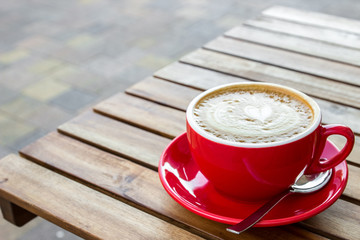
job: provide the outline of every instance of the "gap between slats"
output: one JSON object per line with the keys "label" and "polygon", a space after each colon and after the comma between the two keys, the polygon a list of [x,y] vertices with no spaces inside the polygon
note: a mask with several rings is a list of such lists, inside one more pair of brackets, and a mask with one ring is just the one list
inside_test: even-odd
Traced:
{"label": "gap between slats", "polygon": [[357,35],[354,34],[336,31],[315,26],[299,24],[300,23],[291,22],[280,19],[272,18],[264,16],[252,20],[248,20],[243,24],[248,25],[253,27],[270,30],[275,32],[279,32],[299,37],[311,39],[325,42],[331,44],[342,46],[358,50],[360,49],[360,40]]}
{"label": "gap between slats", "polygon": [[218,38],[204,45],[204,49],[239,58],[247,59],[251,61],[273,66],[313,76],[320,78],[324,78],[331,83],[331,81],[342,82],[356,86],[360,86],[360,82],[357,80],[360,73],[360,68],[358,67],[314,57],[292,52],[286,50],[278,49],[232,38],[222,37],[218,37]]}
{"label": "gap between slats", "polygon": [[[58,127],[58,131],[63,134],[77,139],[119,156],[126,158],[155,170],[157,169],[157,158],[166,146],[170,143],[169,139],[163,137],[147,131],[113,119],[104,116],[91,111],[87,111]],[[138,146],[148,150],[147,154],[144,154],[140,151]],[[147,139],[152,139],[152,141],[148,141]]]}
{"label": "gap between slats", "polygon": [[[355,93],[359,91],[359,88],[352,89],[349,85],[342,83],[330,81],[331,85],[327,85],[325,79],[318,77],[269,65],[248,60],[226,54],[204,49],[200,49],[183,57],[180,61],[182,63],[232,76],[240,77],[240,81],[248,80],[255,81],[275,83],[285,85],[299,90],[314,97],[341,104],[359,108],[360,104],[360,96]],[[348,92],[339,92],[339,89],[348,89]],[[319,85],[320,82],[324,82],[325,84]],[[318,84],[314,87],[313,82]]]}
{"label": "gap between slats", "polygon": [[124,93],[118,93],[112,97],[94,106],[93,109],[95,112],[103,115],[129,124],[168,138],[172,139],[186,131],[185,127],[186,125],[185,116],[184,112],[170,107],[158,104],[140,97]]}
{"label": "gap between slats", "polygon": [[273,6],[273,7],[266,9],[262,12],[263,15],[294,22],[315,26],[346,32],[354,34],[360,34],[360,21],[356,20],[327,14],[316,12],[302,10],[283,6]]}
{"label": "gap between slats", "polygon": [[256,28],[248,25],[241,25],[231,29],[223,35],[227,37],[254,43],[279,49],[283,49],[289,51],[319,58],[333,61],[335,62],[348,64],[354,66],[360,66],[360,51],[353,49],[310,39],[303,38],[269,30]]}

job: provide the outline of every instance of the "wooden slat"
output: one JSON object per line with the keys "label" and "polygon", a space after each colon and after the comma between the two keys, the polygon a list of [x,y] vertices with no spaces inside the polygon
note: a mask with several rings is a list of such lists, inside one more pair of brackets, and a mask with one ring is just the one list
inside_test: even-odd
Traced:
{"label": "wooden slat", "polygon": [[[306,79],[309,75],[304,74],[300,75],[295,72],[259,63],[244,60],[236,57],[215,52],[202,49],[200,49],[185,56],[180,60],[183,62],[216,71],[247,78],[258,81],[271,82],[288,86],[299,90],[313,96],[325,96],[323,97],[333,96],[333,91],[323,89],[320,94],[319,92],[322,88],[316,88],[315,80],[313,80],[314,85],[310,84],[310,79]],[[323,121],[326,123],[339,123],[344,124],[352,128],[354,132],[359,134],[360,132],[360,110],[351,107],[343,106],[342,104],[332,103],[318,98],[314,98],[318,103],[322,109]],[[333,85],[331,84],[327,84],[330,90]],[[291,79],[295,80],[298,82],[288,81]],[[309,83],[304,86],[307,81]]]}
{"label": "wooden slat", "polygon": [[[201,92],[201,91],[183,86],[174,84],[170,82],[159,79],[153,78],[148,78],[140,82],[127,89],[126,92],[133,95],[140,96],[145,99],[146,99],[168,106],[168,102],[172,102],[171,107],[181,110],[186,110],[186,107],[191,100],[197,95]],[[171,93],[167,92],[170,87],[172,89]]]}
{"label": "wooden slat", "polygon": [[360,204],[360,188],[359,184],[360,180],[360,168],[356,166],[348,165],[349,171],[349,177],[347,185],[345,190],[343,194],[346,196],[356,200],[355,202],[358,204]]}
{"label": "wooden slat", "polygon": [[350,107],[344,106],[340,104],[333,103],[320,99],[315,98],[316,101],[319,105],[321,109],[322,113],[322,119],[324,123],[329,124],[333,123],[338,124],[342,124],[350,127],[355,133],[359,135],[360,133],[360,121],[355,120],[360,118],[360,110]]}
{"label": "wooden slat", "polygon": [[225,33],[225,36],[243,40],[277,48],[284,49],[300,53],[318,57],[331,60],[345,63],[357,66],[360,66],[360,51],[336,45],[318,41],[304,38],[301,38],[289,35],[276,32],[268,31],[261,29],[255,28],[248,26],[242,25],[232,29]]}
{"label": "wooden slat", "polygon": [[222,84],[229,83],[237,82],[248,81],[248,80],[233,76],[220,73],[214,71],[210,71],[206,69],[197,67],[179,62],[175,62],[170,64],[154,73],[154,76],[158,78],[162,78],[176,83],[192,87],[201,90],[208,89]]}
{"label": "wooden slat", "polygon": [[[141,158],[141,163],[150,166],[156,165],[157,161],[164,148],[169,144],[170,140],[160,136],[110,118],[89,111],[84,113],[58,127],[58,130],[65,134],[72,136],[76,136],[77,138],[118,155],[137,161]],[[141,146],[143,150],[139,152],[139,146]]]}
{"label": "wooden slat", "polygon": [[341,31],[345,31],[353,33],[360,34],[360,21],[326,14],[322,13],[306,11],[301,10],[282,6],[275,6],[270,8],[263,11],[262,14],[272,17],[301,23],[339,30]]}
{"label": "wooden slat", "polygon": [[30,211],[82,237],[90,239],[170,239],[175,235],[185,239],[195,239],[199,237],[164,221],[94,190],[24,159],[14,155],[10,155],[0,161],[0,176],[8,180],[0,184],[0,192],[1,196]]}
{"label": "wooden slat", "polygon": [[[208,239],[262,239],[268,236],[279,237],[285,239],[297,239],[306,238],[315,239],[320,237],[305,230],[291,226],[282,228],[266,228],[250,230],[239,236],[230,233],[225,230],[226,225],[205,219],[183,208],[170,197],[163,188],[159,180],[158,174],[154,171],[102,151],[58,133],[50,133],[50,134],[23,149],[22,154],[36,162],[46,166],[52,169],[56,169],[67,174],[89,186],[102,189],[106,194],[134,204],[142,209],[161,215],[165,220],[172,221],[174,220],[185,225],[189,229]],[[171,239],[179,239],[175,233]],[[139,151],[143,152],[142,145],[139,145]],[[101,158],[101,164],[98,163]]]}
{"label": "wooden slat", "polygon": [[262,17],[255,20],[248,20],[243,24],[272,31],[279,32],[300,37],[308,38],[312,39],[342,46],[359,50],[360,48],[360,40],[358,35],[345,32],[339,33],[339,31],[314,26],[298,24],[299,23],[290,22],[272,18]]}
{"label": "wooden slat", "polygon": [[[265,46],[235,39],[222,37],[218,37],[218,38],[206,44],[204,48],[208,49],[260,62],[273,65],[322,77],[359,86],[360,82],[358,77],[360,74],[360,68],[358,67],[314,57]],[[354,93],[355,102],[360,102],[360,90]],[[354,86],[341,85],[342,90],[349,89],[357,89],[352,87]],[[327,80],[325,79],[320,79],[321,81],[318,85],[324,84]]]}
{"label": "wooden slat", "polygon": [[181,133],[185,131],[185,113],[177,110],[136,97],[124,93],[120,93],[96,105],[93,109],[97,112],[110,117],[116,119],[129,123],[136,126],[169,138],[173,138]]}
{"label": "wooden slat", "polygon": [[[185,112],[188,105],[192,99],[202,92],[201,90],[197,90],[189,88],[185,86],[172,83],[164,80],[153,78],[148,78],[134,85],[127,89],[126,88],[126,93],[127,93],[158,103],[160,102],[169,107],[171,107],[179,110]],[[166,94],[159,90],[160,85],[162,87],[166,87]],[[177,95],[175,94],[181,92],[185,97],[180,94]]]}
{"label": "wooden slat", "polygon": [[[308,219],[302,222],[303,225],[312,229],[316,232],[321,234],[332,233],[337,234],[338,239],[352,239],[354,240],[359,239],[358,227],[360,222],[360,216],[358,212],[360,208],[359,206],[343,200],[339,200],[328,209],[318,215]],[[328,226],[326,230],[322,229],[324,225]],[[331,236],[327,236],[331,239],[335,239]]]}

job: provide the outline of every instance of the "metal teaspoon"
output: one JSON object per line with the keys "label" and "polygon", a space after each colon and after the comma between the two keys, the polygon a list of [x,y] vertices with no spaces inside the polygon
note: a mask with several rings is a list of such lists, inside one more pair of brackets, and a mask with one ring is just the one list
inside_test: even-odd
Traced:
{"label": "metal teaspoon", "polygon": [[327,184],[330,179],[332,174],[332,169],[317,174],[307,175],[302,175],[290,188],[274,197],[257,210],[242,221],[226,229],[229,231],[236,234],[239,234],[252,226],[262,219],[270,210],[282,200],[286,197],[294,193],[311,193],[319,190]]}

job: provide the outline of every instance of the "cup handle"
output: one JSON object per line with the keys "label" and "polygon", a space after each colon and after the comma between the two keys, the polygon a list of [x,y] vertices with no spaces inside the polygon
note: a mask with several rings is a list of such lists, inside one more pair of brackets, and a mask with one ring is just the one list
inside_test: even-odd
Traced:
{"label": "cup handle", "polygon": [[[350,153],[353,147],[354,143],[354,135],[352,131],[349,127],[335,124],[320,126],[321,128],[320,130],[319,143],[312,162],[308,167],[304,174],[310,174],[322,172],[332,168],[339,164],[341,161],[345,160]],[[321,158],[321,155],[325,147],[327,139],[331,135],[340,135],[346,137],[346,143],[340,152],[331,158],[327,159]]]}

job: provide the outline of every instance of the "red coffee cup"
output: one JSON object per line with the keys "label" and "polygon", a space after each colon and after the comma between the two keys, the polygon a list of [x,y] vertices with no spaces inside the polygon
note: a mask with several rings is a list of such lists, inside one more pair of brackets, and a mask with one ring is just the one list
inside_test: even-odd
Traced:
{"label": "red coffee cup", "polygon": [[[354,144],[354,134],[350,128],[340,125],[321,125],[321,113],[318,104],[310,97],[294,89],[276,84],[262,83],[234,83],[216,87],[208,90],[199,95],[191,101],[186,111],[187,135],[191,153],[200,170],[214,187],[223,194],[247,201],[255,201],[267,199],[287,189],[296,181],[297,177],[305,173],[310,174],[322,172],[332,168],[344,160],[350,153]],[[281,141],[265,143],[249,143],[233,142],[216,137],[205,131],[194,119],[194,108],[200,100],[213,93],[231,87],[235,87],[240,89],[250,86],[283,91],[304,100],[312,108],[313,120],[310,126],[299,134]],[[339,153],[330,159],[320,159],[328,137],[335,134],[344,136],[346,140],[345,145]]]}

